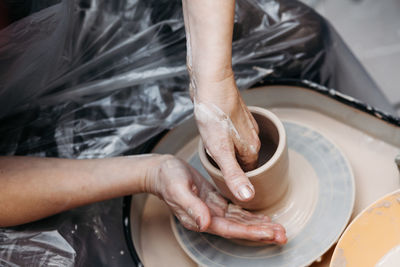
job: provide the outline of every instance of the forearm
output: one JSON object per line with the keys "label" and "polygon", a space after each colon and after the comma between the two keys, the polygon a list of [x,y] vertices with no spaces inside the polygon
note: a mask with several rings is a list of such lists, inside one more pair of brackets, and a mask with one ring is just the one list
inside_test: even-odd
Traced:
{"label": "forearm", "polygon": [[[228,77],[233,75],[231,63],[232,51],[232,38],[234,18],[235,0],[183,0],[183,6],[188,50],[187,61],[189,69],[198,83],[207,82],[218,82]],[[201,84],[198,84],[198,88],[202,88]]]}
{"label": "forearm", "polygon": [[154,169],[158,156],[136,156],[134,157],[125,157],[101,159],[78,160],[47,158],[21,157],[0,157],[0,227],[20,224],[36,220],[54,214],[79,206],[120,196],[142,192],[146,190],[146,176],[149,170]]}
{"label": "forearm", "polygon": [[237,88],[232,69],[232,42],[235,8],[235,0],[182,0],[187,41],[187,63],[190,76],[190,91],[194,105],[194,114],[201,137],[205,147],[210,155],[217,163],[229,188],[236,198],[242,201],[248,201],[254,197],[254,189],[244,172],[254,169],[257,165],[258,152],[260,147],[260,142],[258,136],[258,126],[243,100]]}

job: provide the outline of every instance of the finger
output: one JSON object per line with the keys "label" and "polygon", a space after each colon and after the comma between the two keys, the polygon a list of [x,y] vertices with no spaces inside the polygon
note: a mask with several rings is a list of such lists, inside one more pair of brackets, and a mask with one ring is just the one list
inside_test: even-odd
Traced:
{"label": "finger", "polygon": [[225,217],[226,218],[232,219],[249,225],[253,225],[265,223],[269,223],[271,221],[269,217],[262,214],[255,214],[248,211],[244,210],[238,206],[237,205],[229,204]]}
{"label": "finger", "polygon": [[209,210],[205,203],[193,192],[193,183],[190,183],[187,187],[182,185],[176,185],[176,192],[174,201],[179,207],[182,210],[195,222],[198,227],[198,231],[204,231],[208,228],[211,219]]}
{"label": "finger", "polygon": [[270,222],[268,220],[264,220],[256,218],[247,218],[244,216],[240,214],[236,214],[228,213],[230,214],[226,214],[225,217],[226,218],[233,221],[243,224],[248,225],[257,225]]}
{"label": "finger", "polygon": [[254,188],[245,174],[239,165],[237,161],[235,156],[234,151],[227,151],[229,152],[215,154],[213,155],[215,160],[220,168],[223,175],[225,181],[228,187],[235,197],[239,200],[243,201],[247,201],[251,200],[254,196]]}
{"label": "finger", "polygon": [[258,241],[266,243],[273,243],[277,241],[274,226],[273,224],[249,225],[243,224],[223,218],[219,217],[213,217],[210,225],[207,232],[214,234],[230,239],[233,238],[244,239],[252,241]]}
{"label": "finger", "polygon": [[274,224],[273,228],[275,235],[273,242],[274,243],[282,245],[287,243],[288,239],[287,241],[286,231],[283,226],[282,226],[279,224]]}
{"label": "finger", "polygon": [[215,189],[211,183],[204,177],[194,168],[189,164],[185,162],[184,163],[189,170],[192,176],[193,180],[196,185],[198,189],[198,194],[195,194],[201,196],[202,193],[210,191],[215,191]]}
{"label": "finger", "polygon": [[[261,144],[259,138],[254,129],[249,128],[245,127],[246,128],[239,128],[238,131],[239,135],[233,134],[232,137],[236,152],[237,160],[244,171],[249,171],[257,168],[258,162],[258,155],[260,148]],[[249,121],[248,124],[252,124]]]}
{"label": "finger", "polygon": [[259,127],[256,121],[253,116],[244,102],[242,98],[240,98],[240,103],[242,108],[245,110],[249,120],[251,121],[252,125],[254,128],[255,132],[257,135],[258,137],[259,131]]}
{"label": "finger", "polygon": [[240,165],[245,171],[249,171],[257,167],[258,159],[258,154],[261,144],[255,127],[252,121],[253,118],[251,114],[249,114],[245,106],[238,118],[235,119],[235,123],[236,131],[231,131],[231,137],[233,141],[238,161],[239,161]]}
{"label": "finger", "polygon": [[199,231],[199,228],[196,223],[186,212],[179,208],[175,209],[173,209],[173,212],[183,226],[188,229],[194,231]]}
{"label": "finger", "polygon": [[198,195],[202,201],[206,204],[209,209],[212,216],[218,215],[216,216],[224,217],[226,211],[228,207],[228,203],[226,199],[222,197],[210,183],[194,168],[190,167],[190,170],[195,181],[200,189]]}
{"label": "finger", "polygon": [[245,216],[253,218],[263,219],[269,219],[268,216],[266,216],[262,214],[257,214],[250,212],[246,210],[245,210],[239,206],[234,204],[229,204],[228,206],[227,213],[239,213]]}
{"label": "finger", "polygon": [[227,201],[217,192],[215,191],[209,191],[205,197],[204,201],[209,208],[212,216],[215,216],[224,217],[227,209],[228,205]]}

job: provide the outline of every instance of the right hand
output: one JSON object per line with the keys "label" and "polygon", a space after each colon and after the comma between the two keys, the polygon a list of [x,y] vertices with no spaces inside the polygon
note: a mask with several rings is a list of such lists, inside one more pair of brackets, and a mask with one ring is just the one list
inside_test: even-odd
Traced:
{"label": "right hand", "polygon": [[244,172],[255,168],[257,164],[258,151],[260,146],[257,133],[258,127],[253,117],[244,103],[237,89],[232,68],[232,41],[235,11],[235,0],[218,1],[212,0],[195,1],[191,0],[182,0],[187,43],[187,61],[188,69],[191,79],[191,91],[194,102],[194,113],[203,142],[209,153],[221,170],[227,185],[235,197],[241,201],[250,201],[254,196],[254,189]]}
{"label": "right hand", "polygon": [[227,71],[228,75],[226,78],[201,79],[197,79],[197,89],[193,89],[194,109],[194,114],[204,146],[209,154],[219,166],[228,187],[235,197],[241,201],[250,201],[254,196],[254,188],[243,171],[249,171],[257,167],[258,154],[260,147],[260,141],[258,135],[258,126],[255,120],[245,104],[236,86],[235,80],[232,72]]}

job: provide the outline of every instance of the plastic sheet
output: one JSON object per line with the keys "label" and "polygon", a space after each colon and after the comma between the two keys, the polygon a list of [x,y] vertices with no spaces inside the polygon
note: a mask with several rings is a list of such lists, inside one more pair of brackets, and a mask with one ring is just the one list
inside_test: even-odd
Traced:
{"label": "plastic sheet", "polygon": [[[25,259],[29,259],[29,266],[74,266],[74,263],[76,254],[74,250],[66,240],[55,230],[51,231],[33,232],[26,232],[15,233],[14,231],[6,230],[2,232],[0,240],[0,248],[3,252],[0,261],[1,266],[27,266]],[[17,251],[20,253],[13,253]]]}
{"label": "plastic sheet", "polygon": [[[108,157],[143,152],[146,147],[136,148],[163,131],[176,125],[192,114],[192,106],[187,89],[188,77],[185,66],[186,50],[181,5],[180,0],[122,0],[114,1],[92,0],[56,1],[24,1],[29,14],[0,31],[0,152],[4,155],[29,155],[74,158]],[[237,0],[233,46],[233,65],[240,90],[284,79],[308,80],[340,91],[394,114],[390,105],[365,71],[330,25],[314,11],[299,2],[290,0]],[[9,229],[0,229],[0,266],[124,266],[134,263],[127,251],[122,228],[122,199],[115,199],[69,211],[38,222]],[[11,11],[14,4],[21,5],[22,1],[7,1]]]}

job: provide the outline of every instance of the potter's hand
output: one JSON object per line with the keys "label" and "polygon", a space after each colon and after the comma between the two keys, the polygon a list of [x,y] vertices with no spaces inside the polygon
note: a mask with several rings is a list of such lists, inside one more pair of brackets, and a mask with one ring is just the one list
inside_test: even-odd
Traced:
{"label": "potter's hand", "polygon": [[199,231],[204,231],[227,238],[237,238],[268,243],[284,244],[286,241],[285,231],[283,227],[278,224],[270,222],[269,218],[262,215],[256,215],[246,211],[237,206],[232,204],[228,204],[226,200],[217,193],[210,183],[209,183],[193,168],[186,163],[172,156],[162,156],[162,160],[158,167],[151,170],[146,180],[147,191],[155,194],[165,201],[183,225],[190,230]]}
{"label": "potter's hand", "polygon": [[221,170],[227,185],[236,198],[243,201],[247,201],[253,198],[254,194],[254,189],[244,172],[251,170],[257,167],[258,154],[260,147],[260,141],[258,135],[258,125],[244,103],[237,89],[233,75],[233,74],[220,81],[205,82],[204,80],[194,93],[194,112],[198,127],[200,133],[205,147],[208,153],[217,163]]}
{"label": "potter's hand", "polygon": [[232,36],[234,20],[235,0],[229,0],[220,1],[210,0],[196,1],[192,0],[183,0],[183,6],[187,43],[187,64],[191,79],[190,89],[194,104],[195,115],[199,130],[206,148],[220,168],[228,186],[235,197],[242,201],[252,200],[255,190],[243,172],[256,168],[257,157],[260,144],[257,133],[258,127],[243,101],[237,89],[232,69]]}

